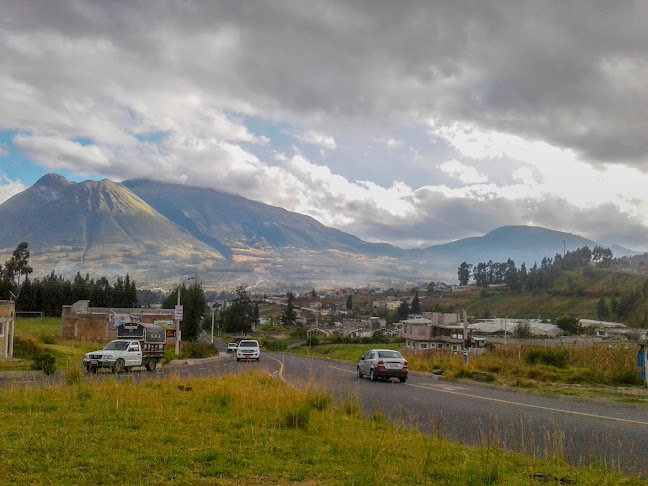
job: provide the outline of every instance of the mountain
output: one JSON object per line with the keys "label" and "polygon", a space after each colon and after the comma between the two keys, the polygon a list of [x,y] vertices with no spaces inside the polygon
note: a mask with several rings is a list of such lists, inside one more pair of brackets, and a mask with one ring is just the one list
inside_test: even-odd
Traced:
{"label": "mountain", "polygon": [[41,276],[53,270],[68,277],[80,272],[112,277],[129,273],[140,285],[145,283],[170,288],[184,277],[198,272],[206,287],[230,289],[239,284],[266,289],[300,289],[373,285],[385,287],[410,285],[422,281],[441,280],[455,282],[457,267],[463,260],[472,263],[513,259],[518,266],[524,261],[529,266],[545,257],[584,246],[595,247],[597,243],[578,236],[537,227],[511,226],[499,228],[485,235],[421,249],[402,249],[386,244],[369,243],[347,233],[327,227],[310,217],[214,190],[145,180],[134,180],[117,183],[108,180],[74,183],[57,174],[47,174],[31,187],[0,205],[0,251],[8,257],[20,241],[29,242],[35,276]]}
{"label": "mountain", "polygon": [[150,272],[155,275],[178,275],[172,268],[179,261],[186,260],[223,259],[222,255],[212,248],[188,237],[181,229],[170,223],[167,219],[125,187],[107,180],[72,183],[63,177],[55,174],[48,174],[37,181],[33,186],[5,201],[0,207],[0,248],[11,249],[23,240],[29,242],[33,265],[47,273],[52,270],[65,274],[81,272],[116,274],[136,273],[142,276]]}

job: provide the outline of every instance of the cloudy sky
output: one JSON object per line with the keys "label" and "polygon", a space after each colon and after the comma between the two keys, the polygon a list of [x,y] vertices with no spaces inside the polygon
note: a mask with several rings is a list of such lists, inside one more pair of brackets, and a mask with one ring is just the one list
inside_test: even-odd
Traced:
{"label": "cloudy sky", "polygon": [[17,0],[0,2],[0,203],[51,171],[73,180],[150,178],[218,189],[302,213],[367,240],[387,242],[403,247],[424,246],[483,234],[503,225],[526,224],[575,233],[602,243],[618,243],[637,250],[648,250],[648,28],[648,2],[448,1],[271,1],[97,1],[26,2]]}

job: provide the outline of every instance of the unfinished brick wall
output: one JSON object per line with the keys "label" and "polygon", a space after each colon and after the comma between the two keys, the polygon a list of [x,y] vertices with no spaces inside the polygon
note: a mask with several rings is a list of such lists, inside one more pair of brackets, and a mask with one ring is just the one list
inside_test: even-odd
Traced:
{"label": "unfinished brick wall", "polygon": [[[111,309],[105,309],[89,308],[86,301],[80,301],[71,306],[63,306],[62,313],[62,334],[64,338],[75,338],[83,340],[109,340],[116,339],[116,329],[109,329],[109,318],[111,313]],[[156,313],[152,313],[147,309],[131,309],[130,314],[139,314],[141,317],[141,322],[152,324],[156,321],[163,320],[173,321],[174,316],[174,309],[162,310]]]}

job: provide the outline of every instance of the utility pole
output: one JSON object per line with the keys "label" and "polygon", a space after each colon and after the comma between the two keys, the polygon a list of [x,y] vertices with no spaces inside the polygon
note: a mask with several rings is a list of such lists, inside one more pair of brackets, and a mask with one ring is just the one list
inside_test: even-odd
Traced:
{"label": "utility pole", "polygon": [[191,280],[197,279],[197,272],[195,277],[191,277],[184,279],[178,287],[177,299],[176,312],[175,310],[176,330],[175,353],[176,357],[180,352],[181,333],[180,326],[180,322],[183,318],[183,310],[180,303],[181,301],[181,291],[184,286],[184,283]]}

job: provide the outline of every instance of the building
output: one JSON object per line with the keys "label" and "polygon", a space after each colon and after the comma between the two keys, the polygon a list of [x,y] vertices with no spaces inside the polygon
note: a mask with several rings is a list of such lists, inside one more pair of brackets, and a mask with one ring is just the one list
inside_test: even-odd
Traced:
{"label": "building", "polygon": [[469,325],[469,328],[476,333],[482,334],[502,336],[512,336],[519,325],[528,325],[529,331],[533,336],[540,337],[557,337],[565,332],[554,324],[548,323],[535,319],[515,319],[493,318],[491,319],[480,319],[477,323]]}
{"label": "building", "polygon": [[[457,314],[432,313],[427,317],[417,317],[402,321],[401,337],[405,339],[407,348],[417,350],[439,350],[457,353],[464,351],[464,326],[459,324],[459,318]],[[483,352],[485,340],[473,338],[472,331],[467,330],[472,352],[477,353]]]}
{"label": "building", "polygon": [[115,308],[99,308],[89,307],[89,300],[79,300],[75,304],[63,306],[62,311],[62,335],[66,338],[72,338],[94,340],[111,340],[116,338],[118,322],[137,322],[161,325],[167,329],[168,344],[175,343],[175,332],[174,309],[162,309],[140,308],[125,309]]}
{"label": "building", "polygon": [[12,301],[0,300],[0,359],[9,359],[13,357],[13,349],[15,329],[15,303]]}

